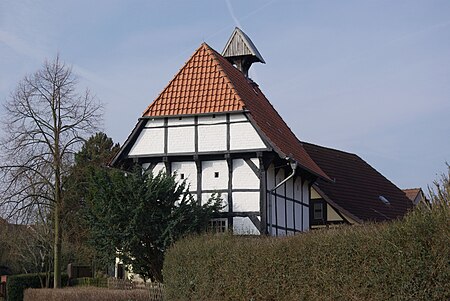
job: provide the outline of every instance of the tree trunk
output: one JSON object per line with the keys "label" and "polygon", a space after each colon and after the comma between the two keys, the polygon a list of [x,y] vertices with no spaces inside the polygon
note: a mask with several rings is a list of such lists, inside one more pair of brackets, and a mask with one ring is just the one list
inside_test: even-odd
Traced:
{"label": "tree trunk", "polygon": [[61,286],[61,242],[62,238],[60,224],[60,206],[57,202],[55,205],[54,213],[55,211],[54,220],[54,236],[55,234],[54,241],[54,288],[60,288]]}

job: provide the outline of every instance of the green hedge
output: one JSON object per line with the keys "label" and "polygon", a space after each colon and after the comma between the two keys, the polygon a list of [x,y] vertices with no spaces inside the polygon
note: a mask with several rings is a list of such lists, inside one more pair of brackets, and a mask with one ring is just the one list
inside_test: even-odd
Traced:
{"label": "green hedge", "polygon": [[282,238],[258,237],[238,237],[230,235],[209,235],[187,238],[175,244],[167,253],[163,270],[167,300],[450,300],[450,211],[448,207],[443,210],[418,210],[411,213],[403,220],[385,224],[375,224],[309,232],[301,235]]}
{"label": "green hedge", "polygon": [[[44,279],[44,284],[46,275],[44,274],[21,274],[19,275],[8,276],[7,281],[6,287],[7,291],[7,301],[22,301],[23,299],[24,290],[28,288],[41,288],[41,284],[40,277]],[[65,286],[68,284],[68,275],[63,273],[62,276],[62,285]],[[50,287],[54,286],[53,285],[53,276],[50,277]]]}

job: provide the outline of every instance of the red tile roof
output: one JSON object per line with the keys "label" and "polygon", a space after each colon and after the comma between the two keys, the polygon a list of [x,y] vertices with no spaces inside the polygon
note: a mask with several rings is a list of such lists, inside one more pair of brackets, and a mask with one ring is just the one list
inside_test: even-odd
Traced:
{"label": "red tile roof", "polygon": [[246,108],[244,102],[236,92],[233,85],[219,62],[215,51],[210,48],[207,44],[203,43],[190,58],[184,66],[162,92],[144,112],[142,116],[165,116],[190,114],[213,113],[236,111],[242,111]]}
{"label": "red tile roof", "polygon": [[215,113],[239,111],[248,111],[250,119],[264,137],[281,156],[293,158],[304,169],[320,177],[329,180],[328,176],[320,168],[310,157],[294,134],[269,102],[257,85],[246,77],[218,53],[204,42],[158,97],[143,113],[143,117],[209,113]]}
{"label": "red tile roof", "polygon": [[[326,194],[326,196],[339,206],[361,221],[381,221],[394,219],[404,216],[408,210],[412,208],[412,204],[403,191],[387,179],[357,155],[308,143],[302,143],[309,154],[334,182],[325,182],[320,180],[316,183],[320,190]],[[381,196],[385,197],[390,202],[390,206],[385,204],[378,198]]]}

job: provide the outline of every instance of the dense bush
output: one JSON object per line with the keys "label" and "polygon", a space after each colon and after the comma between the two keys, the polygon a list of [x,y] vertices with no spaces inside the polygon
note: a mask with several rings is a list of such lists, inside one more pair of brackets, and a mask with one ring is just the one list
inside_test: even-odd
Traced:
{"label": "dense bush", "polygon": [[82,300],[83,301],[130,301],[128,300],[137,301],[149,301],[149,291],[144,289],[124,290],[113,290],[104,288],[86,287],[81,287],[79,288],[49,289],[27,289],[25,292],[24,301],[48,301],[53,300],[76,301]]}
{"label": "dense bush", "polygon": [[[8,301],[23,301],[23,296],[24,290],[28,288],[38,288],[42,287],[41,280],[45,283],[45,279],[46,275],[44,274],[22,274],[18,275],[9,276],[7,280],[7,295]],[[62,274],[62,284],[63,286],[67,285],[68,281],[68,274]],[[53,276],[50,277],[50,287],[54,286],[53,285]]]}
{"label": "dense bush", "polygon": [[450,300],[450,211],[448,205],[413,211],[404,220],[385,224],[376,224],[315,231],[291,237],[280,238],[258,237],[238,237],[230,235],[209,235],[187,238],[175,244],[167,253],[164,268],[164,275],[167,300],[390,300]]}

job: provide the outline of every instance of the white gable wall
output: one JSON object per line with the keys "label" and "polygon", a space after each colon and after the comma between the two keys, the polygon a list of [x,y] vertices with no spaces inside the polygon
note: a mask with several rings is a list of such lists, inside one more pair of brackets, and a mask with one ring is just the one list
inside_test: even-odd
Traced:
{"label": "white gable wall", "polygon": [[241,123],[234,123],[230,124],[230,150],[254,149],[262,149],[266,147],[263,141],[253,126],[250,122],[245,122]]}
{"label": "white gable wall", "polygon": [[175,154],[209,153],[214,152],[256,150],[266,150],[267,147],[254,127],[244,113],[230,113],[229,115],[225,114],[213,114],[195,117],[180,117],[156,118],[150,119],[146,122],[145,126],[132,146],[128,155],[137,157]]}

